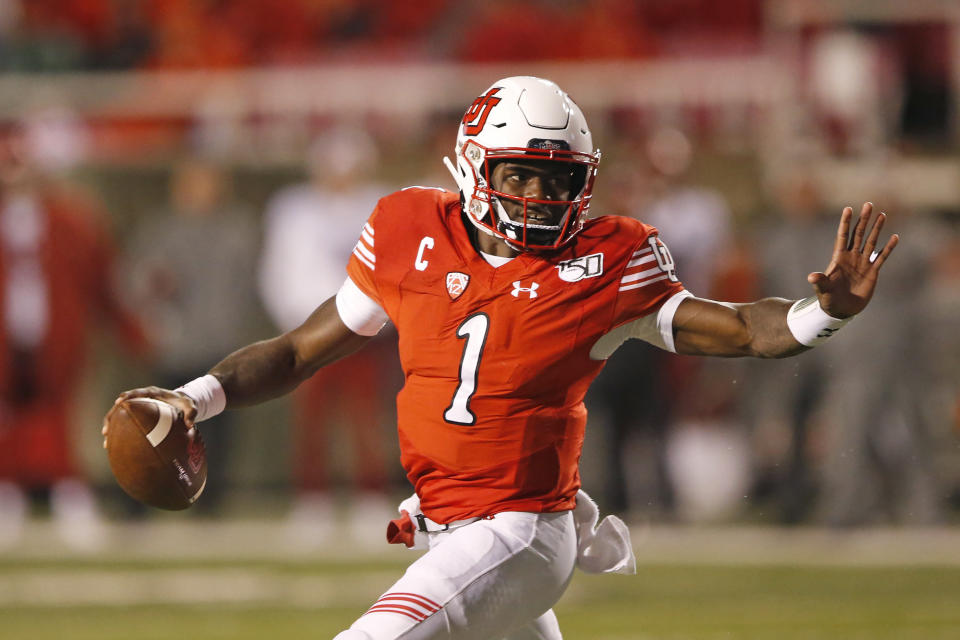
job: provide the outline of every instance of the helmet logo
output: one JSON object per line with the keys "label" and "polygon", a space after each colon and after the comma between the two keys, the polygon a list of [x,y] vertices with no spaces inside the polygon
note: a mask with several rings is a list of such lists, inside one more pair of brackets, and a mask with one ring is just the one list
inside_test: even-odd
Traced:
{"label": "helmet logo", "polygon": [[470,136],[479,134],[483,129],[485,125],[491,109],[501,101],[501,98],[495,96],[500,90],[499,86],[490,89],[487,93],[475,99],[465,114],[462,120],[464,127],[464,134]]}
{"label": "helmet logo", "polygon": [[469,275],[461,272],[448,272],[446,275],[446,286],[448,294],[451,300],[455,300],[463,294],[469,282]]}

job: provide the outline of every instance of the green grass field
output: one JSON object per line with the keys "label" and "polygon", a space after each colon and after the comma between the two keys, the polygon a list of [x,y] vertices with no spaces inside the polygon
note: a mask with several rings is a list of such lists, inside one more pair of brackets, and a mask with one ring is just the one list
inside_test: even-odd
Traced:
{"label": "green grass field", "polygon": [[[350,624],[400,573],[414,556],[406,551],[368,556],[354,552],[342,555],[251,554],[232,557],[212,551],[179,556],[156,552],[130,553],[108,561],[103,555],[21,553],[0,555],[0,640],[165,640],[328,639]],[[734,558],[722,541],[714,552],[677,558],[667,543],[654,541],[641,548],[638,576],[592,576],[579,573],[556,609],[566,640],[830,639],[953,640],[960,638],[960,566],[952,555],[940,564],[924,559],[919,563],[885,558],[881,549],[873,563],[849,549],[817,558],[808,544],[803,562],[794,562],[795,546],[788,543],[781,552]],[[750,537],[729,533],[728,542]]]}
{"label": "green grass field", "polygon": [[[686,639],[957,639],[960,635],[960,568],[892,568],[658,565],[642,567],[639,576],[578,576],[556,610],[567,640]],[[353,620],[403,567],[393,561],[356,566],[351,563],[254,563],[149,565],[141,563],[43,562],[5,563],[0,571],[5,590],[27,581],[58,578],[79,587],[118,580],[120,588],[135,576],[142,591],[119,595],[113,604],[43,604],[43,598],[0,608],[0,639],[155,640],[202,638],[212,640],[331,638]],[[189,601],[191,589],[203,604],[127,604],[125,595],[139,601],[165,585],[185,591],[176,597]],[[250,586],[262,584],[264,592]]]}

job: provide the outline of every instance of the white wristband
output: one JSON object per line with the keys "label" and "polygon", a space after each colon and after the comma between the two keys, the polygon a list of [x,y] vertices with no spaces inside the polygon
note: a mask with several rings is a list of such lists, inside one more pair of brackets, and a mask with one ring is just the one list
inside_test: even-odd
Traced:
{"label": "white wristband", "polygon": [[195,402],[197,409],[196,423],[205,420],[223,412],[226,406],[226,398],[224,390],[219,380],[210,373],[191,381],[176,389],[189,397]]}
{"label": "white wristband", "polygon": [[787,314],[787,325],[794,338],[800,343],[806,346],[813,347],[823,343],[851,320],[853,316],[841,319],[829,315],[822,309],[816,296],[813,296],[799,300],[792,305]]}

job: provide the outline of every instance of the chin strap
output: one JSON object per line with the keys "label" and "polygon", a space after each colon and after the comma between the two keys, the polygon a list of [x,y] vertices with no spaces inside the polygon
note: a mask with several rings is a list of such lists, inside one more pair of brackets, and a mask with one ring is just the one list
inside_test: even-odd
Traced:
{"label": "chin strap", "polygon": [[513,222],[509,217],[499,198],[492,198],[493,202],[493,207],[496,211],[497,217],[497,229],[510,239],[520,241],[516,234],[522,229],[523,225]]}

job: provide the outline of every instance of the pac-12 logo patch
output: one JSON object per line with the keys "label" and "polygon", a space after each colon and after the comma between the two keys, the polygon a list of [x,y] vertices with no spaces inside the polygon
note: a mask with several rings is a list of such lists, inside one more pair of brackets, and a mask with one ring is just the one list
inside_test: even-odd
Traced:
{"label": "pac-12 logo patch", "polygon": [[585,278],[597,277],[603,273],[603,252],[563,261],[556,265],[560,279],[566,282],[576,282]]}
{"label": "pac-12 logo patch", "polygon": [[446,276],[446,288],[451,300],[456,300],[463,294],[469,282],[469,275],[461,272],[449,272]]}

